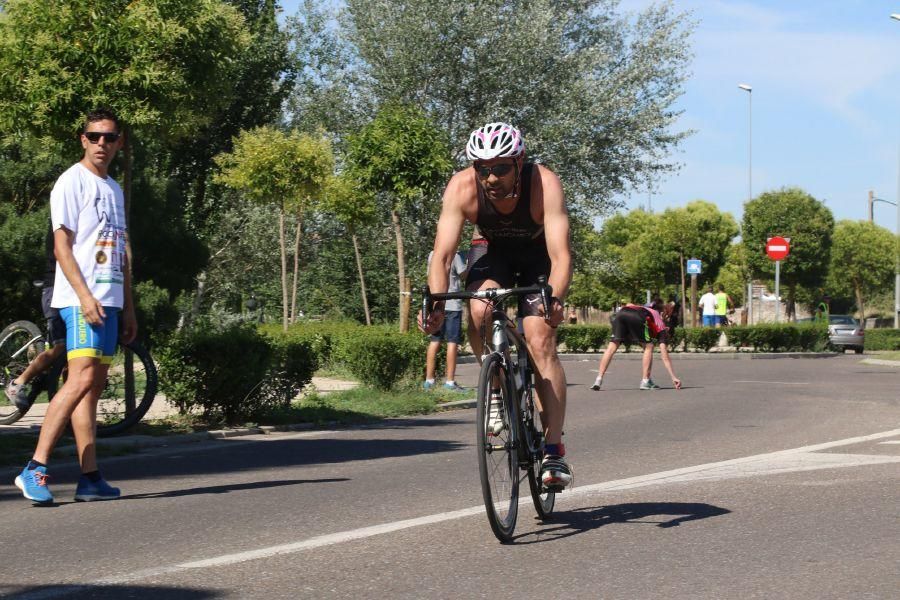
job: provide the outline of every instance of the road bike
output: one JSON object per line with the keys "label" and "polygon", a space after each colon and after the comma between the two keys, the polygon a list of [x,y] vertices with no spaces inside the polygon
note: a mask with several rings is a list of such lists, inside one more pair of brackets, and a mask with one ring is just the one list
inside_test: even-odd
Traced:
{"label": "road bike", "polygon": [[503,543],[511,542],[517,518],[519,501],[519,486],[522,478],[527,479],[534,506],[540,520],[548,519],[553,511],[557,489],[546,488],[541,482],[541,465],[544,448],[543,429],[535,401],[533,375],[523,333],[507,314],[504,305],[508,299],[539,293],[545,315],[549,315],[551,289],[542,276],[536,286],[504,289],[494,288],[477,291],[431,294],[427,286],[423,287],[422,319],[427,320],[433,302],[452,299],[479,300],[488,303],[491,311],[489,340],[484,325],[481,332],[484,353],[482,357],[477,392],[477,427],[476,440],[481,488],[489,523],[494,534]]}
{"label": "road bike", "polygon": [[[138,423],[148,411],[155,397],[158,381],[156,367],[150,354],[140,343],[134,341],[128,344],[119,345],[111,363],[106,383],[98,402],[97,421],[97,435],[103,437],[123,433]],[[31,380],[28,395],[28,406],[24,411],[17,408],[4,393],[6,386],[23,372],[30,362],[46,348],[50,342],[37,325],[28,321],[17,321],[5,328],[0,334],[0,425],[12,424],[22,418],[28,411],[42,392],[46,392],[48,401],[52,398],[65,378],[67,362],[64,351],[47,369]]]}

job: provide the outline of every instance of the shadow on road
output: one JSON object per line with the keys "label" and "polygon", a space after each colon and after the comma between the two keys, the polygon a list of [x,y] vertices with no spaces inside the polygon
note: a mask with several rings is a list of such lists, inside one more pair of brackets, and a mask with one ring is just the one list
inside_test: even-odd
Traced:
{"label": "shadow on road", "polygon": [[683,523],[728,514],[730,510],[704,503],[684,503],[661,502],[657,503],[630,503],[600,507],[577,509],[555,513],[539,530],[523,534],[517,539],[517,543],[536,543],[568,537],[607,525],[621,523],[653,525],[662,528],[670,528],[679,526]]}
{"label": "shadow on road", "polygon": [[320,479],[306,479],[271,481],[264,481],[236,484],[189,488],[164,492],[126,495],[122,496],[120,500],[164,498],[208,494],[222,494],[239,491],[314,483],[329,483],[349,481],[349,478],[324,478]]}
{"label": "shadow on road", "polygon": [[50,586],[10,587],[0,586],[0,596],[17,600],[30,600],[64,598],[73,600],[82,599],[102,599],[117,600],[125,598],[131,599],[162,600],[205,600],[224,597],[224,593],[214,590],[206,590],[143,585],[58,585]]}

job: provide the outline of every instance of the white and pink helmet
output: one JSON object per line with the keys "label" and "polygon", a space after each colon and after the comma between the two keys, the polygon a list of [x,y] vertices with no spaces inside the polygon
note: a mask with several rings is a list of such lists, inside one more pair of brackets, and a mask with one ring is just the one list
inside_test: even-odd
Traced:
{"label": "white and pink helmet", "polygon": [[471,160],[486,160],[509,157],[514,158],[521,158],[524,154],[524,142],[519,130],[511,125],[501,122],[493,122],[473,131],[470,136],[466,148],[466,155]]}

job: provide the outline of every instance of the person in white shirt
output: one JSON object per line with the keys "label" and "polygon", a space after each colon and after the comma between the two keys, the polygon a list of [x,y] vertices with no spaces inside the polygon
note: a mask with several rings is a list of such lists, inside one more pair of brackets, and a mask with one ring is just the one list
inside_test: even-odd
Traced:
{"label": "person in white shirt", "polygon": [[705,294],[699,299],[699,303],[702,309],[702,325],[705,327],[715,327],[717,323],[716,311],[717,299],[713,291],[713,287],[711,285]]}
{"label": "person in white shirt", "polygon": [[71,423],[82,473],[75,492],[75,501],[105,500],[119,498],[120,490],[109,485],[100,474],[96,459],[96,417],[98,398],[104,386],[121,327],[121,341],[127,343],[134,339],[137,329],[131,285],[123,192],[118,184],[108,176],[108,168],[122,145],[121,127],[117,118],[110,110],[98,109],[87,114],[81,139],[84,157],[60,176],[50,194],[51,219],[57,263],[51,306],[58,309],[65,322],[68,377],[48,406],[34,455],[15,481],[26,498],[41,504],[54,502],[47,484],[46,467],[53,449],[67,425]]}

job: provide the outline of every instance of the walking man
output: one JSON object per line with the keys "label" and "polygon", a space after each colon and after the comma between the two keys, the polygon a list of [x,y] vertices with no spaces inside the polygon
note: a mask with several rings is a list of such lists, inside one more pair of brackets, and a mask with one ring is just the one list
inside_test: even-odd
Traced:
{"label": "walking man", "polygon": [[120,123],[111,111],[100,109],[87,113],[81,139],[84,157],[60,176],[51,193],[51,220],[57,264],[51,306],[58,309],[65,323],[68,378],[49,404],[34,455],[15,481],[25,497],[39,503],[52,503],[53,497],[48,486],[47,464],[54,446],[70,421],[74,433],[78,458],[82,472],[75,494],[75,501],[105,500],[119,498],[120,490],[109,485],[100,474],[96,459],[96,419],[97,405],[116,346],[121,319],[123,343],[133,341],[137,330],[131,287],[130,260],[126,253],[127,243],[124,198],[121,188],[108,174],[108,168],[122,144]]}
{"label": "walking man", "polygon": [[699,300],[699,304],[702,310],[702,327],[715,327],[717,323],[716,311],[717,305],[717,300],[712,287],[710,285],[707,291]]}
{"label": "walking man", "polygon": [[716,326],[721,327],[725,326],[727,322],[727,317],[728,311],[734,309],[734,304],[731,298],[726,292],[723,284],[718,284],[718,291],[715,295],[716,301],[716,307],[715,311],[716,317]]}
{"label": "walking man", "polygon": [[[434,387],[438,352],[442,341],[446,342],[447,346],[446,357],[446,376],[443,388],[453,391],[464,391],[455,381],[455,375],[459,345],[461,341],[462,300],[450,300],[445,303],[444,311],[445,315],[441,329],[438,333],[431,335],[426,357],[426,378],[424,384],[424,389],[429,390]],[[454,255],[449,274],[449,292],[458,292],[461,288],[461,279],[466,273],[466,264],[463,252],[458,252]],[[428,264],[430,268],[433,251],[428,254]]]}

